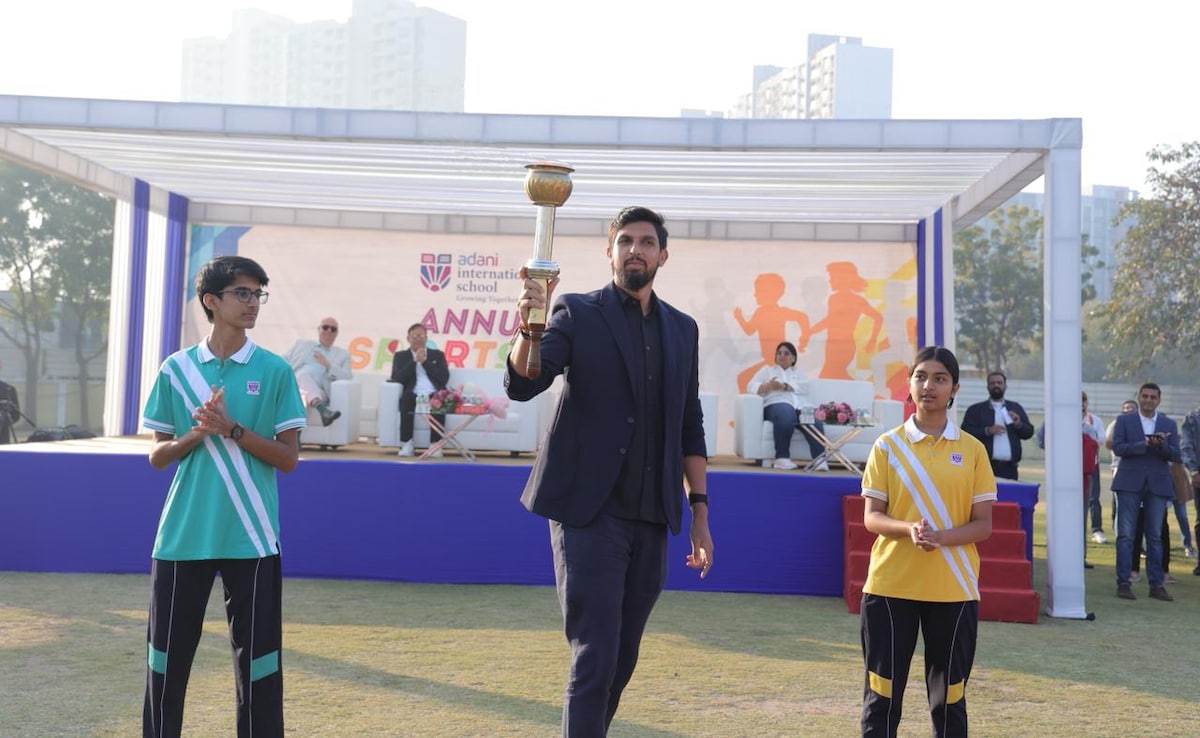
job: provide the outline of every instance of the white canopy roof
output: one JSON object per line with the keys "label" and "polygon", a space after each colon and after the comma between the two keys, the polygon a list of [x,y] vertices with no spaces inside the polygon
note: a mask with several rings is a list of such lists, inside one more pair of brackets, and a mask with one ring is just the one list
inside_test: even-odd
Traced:
{"label": "white canopy roof", "polygon": [[0,96],[0,154],[118,196],[128,196],[135,178],[189,199],[192,222],[291,225],[463,232],[527,232],[534,212],[523,191],[524,163],[546,158],[575,166],[574,194],[558,214],[559,232],[590,232],[624,205],[641,202],[664,212],[678,235],[833,240],[915,240],[915,222],[946,206],[956,227],[964,227],[1042,174],[1045,154],[1052,147],[1080,148],[1081,124],[1076,118],[1029,121],[928,121],[766,120],[691,118],[639,118],[419,113]]}

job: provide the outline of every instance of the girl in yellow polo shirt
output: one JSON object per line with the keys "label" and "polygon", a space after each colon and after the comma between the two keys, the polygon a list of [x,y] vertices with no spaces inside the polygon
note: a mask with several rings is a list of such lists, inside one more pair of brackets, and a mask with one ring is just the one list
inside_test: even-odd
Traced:
{"label": "girl in yellow polo shirt", "polygon": [[861,607],[862,642],[866,669],[862,721],[862,736],[896,736],[908,674],[919,628],[924,637],[927,687],[935,736],[967,736],[966,686],[972,667],[977,635],[979,558],[974,544],[991,536],[991,505],[996,499],[996,485],[984,445],[961,431],[947,415],[959,387],[959,365],[953,353],[944,347],[930,346],[916,353],[908,387],[917,411],[903,425],[882,435],[874,445],[863,477],[864,525],[878,537],[874,544]]}

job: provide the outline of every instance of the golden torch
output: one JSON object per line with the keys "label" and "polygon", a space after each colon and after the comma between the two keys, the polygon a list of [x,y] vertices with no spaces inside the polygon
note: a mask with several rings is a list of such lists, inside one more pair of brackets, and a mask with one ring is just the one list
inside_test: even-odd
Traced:
{"label": "golden torch", "polygon": [[[527,196],[537,208],[537,218],[534,239],[534,252],[532,257],[525,265],[528,277],[537,280],[548,295],[550,281],[559,275],[559,265],[551,259],[553,243],[555,212],[571,195],[573,185],[570,176],[574,169],[560,162],[541,161],[525,165],[527,172],[524,188]],[[528,322],[530,342],[526,365],[528,378],[537,378],[541,371],[540,340],[546,327],[548,313],[547,308],[533,308],[529,311]]]}

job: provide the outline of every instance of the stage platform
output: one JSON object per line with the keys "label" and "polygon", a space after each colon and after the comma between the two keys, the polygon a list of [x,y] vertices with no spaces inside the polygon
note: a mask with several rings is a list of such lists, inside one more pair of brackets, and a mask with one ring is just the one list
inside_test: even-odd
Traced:
{"label": "stage platform", "polygon": [[[280,479],[283,565],[285,576],[445,583],[553,585],[553,575],[546,521],[525,511],[518,500],[534,457],[481,453],[477,462],[467,462],[449,451],[443,459],[397,458],[394,450],[359,443],[333,452],[304,448],[298,468]],[[128,437],[0,446],[0,571],[147,573],[159,513],[172,471],[153,469],[147,461],[148,437]],[[844,473],[807,474],[763,469],[733,457],[716,457],[710,465],[711,525],[715,545],[713,570],[703,582],[683,564],[690,547],[685,533],[671,539],[669,589],[841,596],[843,577],[841,497],[859,492],[859,477]],[[1038,487],[1030,484],[1003,483],[1000,498],[1019,503],[1030,549]]]}

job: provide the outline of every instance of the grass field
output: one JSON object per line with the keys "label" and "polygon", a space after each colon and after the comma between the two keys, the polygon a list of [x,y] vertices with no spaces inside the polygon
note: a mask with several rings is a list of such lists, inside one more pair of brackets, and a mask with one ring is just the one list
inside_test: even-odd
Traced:
{"label": "grass field", "polygon": [[[288,580],[285,585],[284,669],[289,736],[551,736],[557,734],[561,694],[569,657],[552,588]],[[640,664],[611,732],[612,736],[846,736],[856,734],[862,678],[857,620],[837,598],[666,592],[652,619]],[[1200,579],[1189,574],[1193,564],[1177,555],[1174,604],[1148,600],[1142,583],[1135,603],[1114,598],[1113,545],[1089,545],[1088,557],[1097,567],[1086,573],[1087,607],[1097,615],[1094,622],[1043,618],[1038,625],[981,623],[976,666],[968,692],[973,736],[1195,736],[1195,632]],[[0,737],[139,735],[145,660],[146,576],[0,574]],[[233,683],[221,603],[214,595],[189,690],[185,735],[232,736]],[[908,690],[902,734],[928,734],[919,655]],[[1046,597],[1044,515],[1039,509],[1035,539],[1035,586]],[[713,522],[719,555],[719,516]]]}

